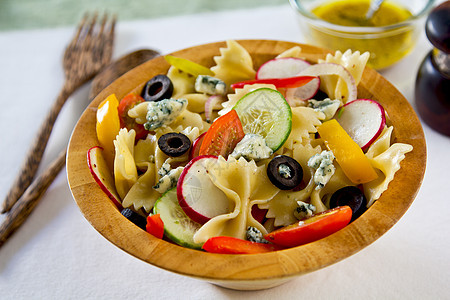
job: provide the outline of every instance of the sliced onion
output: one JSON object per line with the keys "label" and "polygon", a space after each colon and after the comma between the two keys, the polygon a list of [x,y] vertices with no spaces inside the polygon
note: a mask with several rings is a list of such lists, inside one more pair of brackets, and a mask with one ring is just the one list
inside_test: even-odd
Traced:
{"label": "sliced onion", "polygon": [[205,117],[207,122],[210,122],[211,120],[213,110],[215,109],[217,110],[222,108],[223,107],[219,104],[221,103],[225,100],[224,96],[220,95],[211,95],[205,103]]}
{"label": "sliced onion", "polygon": [[312,65],[301,72],[297,75],[323,76],[324,75],[336,75],[340,77],[345,83],[347,87],[348,91],[348,98],[345,102],[353,101],[353,100],[357,99],[357,89],[355,80],[351,74],[346,68],[341,65],[334,63],[321,63]]}

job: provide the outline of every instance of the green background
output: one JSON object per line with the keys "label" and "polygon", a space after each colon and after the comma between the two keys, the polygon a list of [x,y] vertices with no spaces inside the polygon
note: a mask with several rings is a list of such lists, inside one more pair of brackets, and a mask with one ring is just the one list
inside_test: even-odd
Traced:
{"label": "green background", "polygon": [[98,11],[101,15],[105,12],[117,15],[120,20],[134,20],[154,18],[160,18],[184,14],[190,14],[215,11],[278,5],[287,4],[289,0],[173,0],[59,0],[0,0],[0,31],[39,28],[48,28],[66,26],[70,26],[78,23],[84,12],[89,11]]}

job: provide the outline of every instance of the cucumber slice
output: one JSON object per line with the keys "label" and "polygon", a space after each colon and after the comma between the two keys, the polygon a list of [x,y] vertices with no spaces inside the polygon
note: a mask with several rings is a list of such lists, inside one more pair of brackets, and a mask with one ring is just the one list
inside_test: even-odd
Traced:
{"label": "cucumber slice", "polygon": [[247,94],[239,100],[233,108],[237,112],[243,127],[244,133],[253,133],[258,134],[264,137],[267,144],[275,153],[284,143],[287,139],[291,131],[292,125],[292,112],[290,106],[281,93],[276,90],[268,88],[259,88]]}
{"label": "cucumber slice", "polygon": [[164,224],[164,233],[167,237],[178,245],[194,249],[201,249],[202,244],[195,243],[193,240],[193,236],[197,230],[201,227],[201,225],[191,220],[183,211],[178,202],[176,186],[163,194],[163,196],[156,201],[153,211],[155,214],[159,214]]}

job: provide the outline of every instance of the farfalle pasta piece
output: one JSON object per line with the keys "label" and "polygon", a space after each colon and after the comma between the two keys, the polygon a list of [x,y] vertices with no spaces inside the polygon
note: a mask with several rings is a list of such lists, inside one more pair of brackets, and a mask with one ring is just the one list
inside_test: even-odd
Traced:
{"label": "farfalle pasta piece", "polygon": [[302,50],[300,46],[295,46],[289,49],[288,49],[276,56],[276,58],[284,58],[289,57],[298,58],[302,58],[301,53]]}
{"label": "farfalle pasta piece", "polygon": [[205,112],[205,105],[208,100],[210,96],[206,94],[198,93],[190,93],[188,94],[184,94],[179,97],[188,100],[188,104],[187,109],[192,112],[194,113],[198,113],[200,114]]}
{"label": "farfalle pasta piece", "polygon": [[162,195],[152,188],[156,182],[155,183],[156,176],[155,171],[154,164],[150,163],[146,163],[148,164],[146,172],[138,178],[137,182],[134,184],[126,195],[122,203],[123,207],[128,207],[132,206],[136,210],[140,210],[142,207],[148,214],[153,207],[155,202]]}
{"label": "farfalle pasta piece", "polygon": [[373,167],[377,169],[379,177],[373,181],[370,182],[363,185],[364,191],[368,202],[367,207],[370,207],[381,195],[387,189],[389,184],[393,179],[395,174],[400,168],[400,162],[405,158],[405,154],[413,150],[412,146],[408,144],[398,143],[394,143],[393,145],[389,145],[393,128],[392,126],[384,130],[381,135],[369,148],[366,155],[369,159]]}
{"label": "farfalle pasta piece", "polygon": [[255,78],[256,73],[253,67],[253,63],[252,59],[250,55],[245,48],[233,40],[229,40],[226,42],[227,46],[226,48],[220,48],[221,56],[215,56],[214,60],[216,64],[215,66],[211,67],[211,71],[213,71],[216,77],[220,79],[225,82],[228,87],[233,83],[246,80],[253,79]]}
{"label": "farfalle pasta piece", "polygon": [[131,187],[136,183],[138,177],[136,165],[134,159],[134,155],[135,131],[133,130],[128,131],[126,128],[122,128],[114,141],[113,141],[115,148],[114,171],[115,186],[120,197],[123,199],[128,192]]}
{"label": "farfalle pasta piece", "polygon": [[172,66],[171,66],[168,71],[167,75],[172,82],[174,88],[172,98],[179,98],[183,95],[193,93],[195,92],[195,82],[196,78],[195,77]]}
{"label": "farfalle pasta piece", "polygon": [[[297,201],[310,202],[310,196],[315,187],[312,177],[305,188],[301,190],[296,192],[290,191],[280,191],[273,199],[268,202],[264,204],[258,205],[262,209],[268,209],[266,216],[274,219],[274,226],[287,226],[292,224],[298,221],[295,216],[294,212],[297,206]],[[305,173],[309,171],[307,170]]]}
{"label": "farfalle pasta piece", "polygon": [[268,209],[267,216],[269,218],[274,218],[274,226],[286,226],[292,224],[297,220],[294,215],[294,211],[297,206],[297,201],[310,202],[309,198],[315,186],[312,176],[314,171],[307,166],[307,162],[310,157],[321,152],[322,150],[320,146],[313,147],[309,144],[296,143],[291,156],[300,164],[303,170],[303,181],[308,185],[300,191],[280,191],[273,199],[266,203],[258,206],[262,209]]}
{"label": "farfalle pasta piece", "polygon": [[194,241],[197,243],[202,243],[214,236],[230,236],[238,238],[245,239],[247,227],[251,226],[255,227],[263,233],[267,233],[266,229],[251,216],[251,206],[264,203],[271,199],[279,190],[272,185],[265,174],[265,168],[261,166],[257,166],[254,161],[247,162],[243,157],[238,160],[231,158],[227,160],[220,156],[216,161],[207,166],[209,176],[213,184],[221,190],[227,197],[233,205],[233,209],[230,213],[217,216],[211,219],[200,228],[194,235]]}
{"label": "farfalle pasta piece", "polygon": [[156,136],[152,134],[148,134],[146,139],[140,139],[136,144],[134,150],[134,157],[136,165],[139,170],[144,171],[148,169],[148,163],[155,163],[155,155],[157,144],[157,140]]}
{"label": "farfalle pasta piece", "polygon": [[[370,52],[366,52],[362,54],[358,51],[352,52],[350,49],[345,52],[336,51],[334,55],[328,54],[327,55],[325,60],[319,60],[319,63],[334,63],[339,64],[345,67],[350,73],[353,77],[357,86],[361,79],[363,71],[370,56]],[[330,98],[335,99],[347,99],[348,94],[348,90],[346,85],[339,77],[335,76],[321,76],[321,88]]]}
{"label": "farfalle pasta piece", "polygon": [[186,110],[169,125],[172,128],[187,128],[189,127],[194,128],[194,127],[198,128],[200,132],[202,132],[206,131],[209,126],[207,122],[203,120],[200,114],[192,112],[186,109]]}
{"label": "farfalle pasta piece", "polygon": [[322,123],[321,121],[326,116],[320,111],[316,111],[309,107],[304,107],[300,106],[298,107],[291,108],[292,112],[292,126],[291,133],[282,147],[287,148],[292,150],[294,144],[300,142],[305,139],[309,139],[310,134],[317,132],[316,126],[318,126]]}
{"label": "farfalle pasta piece", "polygon": [[378,155],[387,150],[391,144],[391,138],[393,130],[393,126],[388,126],[390,127],[385,127],[382,131],[380,135],[372,144],[368,149],[365,155],[369,158],[373,158]]}
{"label": "farfalle pasta piece", "polygon": [[253,84],[249,85],[245,85],[243,88],[237,89],[236,89],[234,94],[228,94],[228,101],[226,101],[222,103],[223,109],[222,109],[217,113],[221,116],[224,115],[230,111],[232,110],[232,109],[241,98],[250,92],[257,89],[262,88],[268,88],[276,90],[275,86],[271,84]]}

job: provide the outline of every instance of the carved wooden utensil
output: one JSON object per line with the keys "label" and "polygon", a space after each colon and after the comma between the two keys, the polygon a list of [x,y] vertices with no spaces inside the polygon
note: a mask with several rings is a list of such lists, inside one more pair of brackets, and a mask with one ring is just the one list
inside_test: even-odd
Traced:
{"label": "carved wooden utensil", "polygon": [[28,187],[32,181],[36,173],[40,163],[56,119],[66,101],[74,91],[90,80],[105,66],[110,63],[114,39],[115,21],[115,16],[109,22],[106,14],[100,23],[97,22],[97,13],[90,17],[87,13],[82,20],[73,39],[69,44],[65,51],[63,59],[63,65],[65,76],[65,82],[58,96],[43,122],[29,150],[22,166],[6,198],[1,209],[2,214],[9,211],[14,204]]}
{"label": "carved wooden utensil", "polygon": [[[42,174],[39,175],[26,190],[21,197],[12,207],[8,212],[6,217],[0,227],[0,248],[5,242],[26,219],[37,204],[39,200],[64,166],[66,157],[66,149],[64,149]],[[113,81],[130,70],[146,61],[151,59],[159,55],[157,51],[146,49],[136,51],[124,56],[106,67],[96,76],[92,82],[89,97],[91,100]]]}

